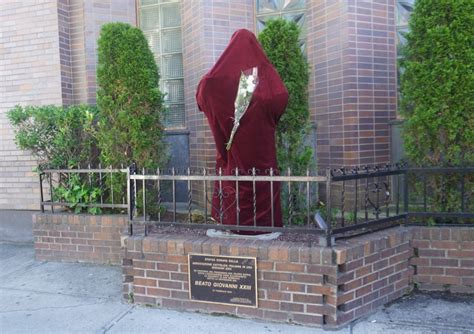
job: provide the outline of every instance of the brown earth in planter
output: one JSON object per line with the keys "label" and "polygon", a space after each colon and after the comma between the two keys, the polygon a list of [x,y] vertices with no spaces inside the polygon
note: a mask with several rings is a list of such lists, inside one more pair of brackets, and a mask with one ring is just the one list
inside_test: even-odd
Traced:
{"label": "brown earth in planter", "polygon": [[[207,229],[198,227],[194,228],[190,227],[178,226],[179,223],[189,223],[189,214],[180,213],[176,213],[176,220],[177,224],[172,226],[160,225],[156,223],[150,223],[148,230],[149,234],[168,234],[184,236],[206,236]],[[296,233],[284,232],[275,240],[289,242],[293,242],[318,243],[320,235],[308,233]],[[166,222],[173,221],[173,212],[167,211],[161,215],[161,221]],[[207,224],[217,224],[215,221],[209,218]],[[197,222],[193,221],[197,226],[203,223],[203,219]],[[242,238],[253,238],[248,236],[242,236]]]}

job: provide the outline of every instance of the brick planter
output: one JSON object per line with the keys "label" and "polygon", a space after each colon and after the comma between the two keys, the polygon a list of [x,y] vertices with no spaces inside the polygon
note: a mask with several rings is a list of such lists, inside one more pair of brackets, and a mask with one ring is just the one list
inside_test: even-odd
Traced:
{"label": "brick planter", "polygon": [[411,246],[414,250],[414,256],[410,262],[414,269],[415,273],[413,279],[416,286],[422,290],[441,290],[453,292],[468,293],[474,293],[474,228],[462,227],[415,227],[413,230],[413,237],[411,242]]}
{"label": "brick planter", "polygon": [[[225,313],[243,317],[318,326],[339,327],[365,315],[411,291],[414,287],[423,290],[443,290],[453,292],[474,293],[474,229],[466,227],[399,227],[345,240],[339,240],[334,247],[321,247],[315,244],[237,239],[225,239],[194,236],[167,235],[131,236],[126,235],[128,225],[126,216],[103,216],[60,214],[35,214],[33,220],[36,255],[38,260],[62,261],[78,261],[100,263],[123,264],[123,296],[128,299],[132,296],[136,303],[157,305],[168,308],[213,313]],[[189,253],[208,255],[239,256],[257,257],[258,308],[213,304],[189,300],[188,267],[187,257]]]}
{"label": "brick planter", "polygon": [[126,216],[118,215],[103,215],[99,216],[89,215],[59,214],[35,214],[33,217],[33,227],[34,243],[36,254],[36,259],[42,261],[86,262],[108,264],[121,264],[121,235],[127,230],[128,222]]}
{"label": "brick planter", "polygon": [[[282,242],[255,241],[228,239],[213,239],[205,237],[195,238],[186,238],[166,236],[144,237],[132,237],[127,239],[124,257],[124,293],[126,297],[133,291],[135,302],[159,305],[170,308],[234,314],[245,317],[259,318],[280,321],[294,321],[300,323],[323,324],[324,316],[335,317],[336,307],[326,302],[328,298],[336,289],[336,267],[332,264],[332,250]],[[258,265],[258,287],[259,309],[196,302],[188,300],[188,270],[187,253],[257,257]]]}
{"label": "brick planter", "polygon": [[[128,299],[133,292],[134,302],[161,306],[175,309],[225,313],[241,316],[283,322],[291,322],[308,325],[320,325],[339,326],[370,312],[379,306],[398,298],[410,289],[410,274],[409,259],[412,254],[409,245],[410,229],[398,228],[361,238],[355,238],[334,248],[327,248],[300,243],[290,243],[286,242],[226,239],[213,239],[206,237],[185,237],[166,235],[127,238],[124,253],[123,267],[124,279],[124,297]],[[189,300],[188,268],[187,257],[189,253],[232,256],[251,256],[257,258],[259,307],[255,309],[244,307],[203,303]]]}
{"label": "brick planter", "polygon": [[396,228],[375,233],[362,237],[354,238],[347,241],[338,242],[334,248],[335,260],[338,269],[336,301],[337,307],[337,320],[333,325],[341,325],[365,315],[385,304],[397,299],[412,290],[411,279],[413,271],[409,264],[409,260],[413,255],[410,243],[412,232],[410,228]]}

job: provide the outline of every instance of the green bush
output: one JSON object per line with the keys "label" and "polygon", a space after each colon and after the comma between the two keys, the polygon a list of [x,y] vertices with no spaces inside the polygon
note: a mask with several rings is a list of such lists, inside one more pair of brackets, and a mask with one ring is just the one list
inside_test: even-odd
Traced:
{"label": "green bush", "polygon": [[[97,107],[82,105],[65,107],[48,105],[50,106],[17,106],[8,112],[8,117],[15,131],[15,138],[18,148],[25,150],[30,150],[38,160],[38,169],[63,169],[83,167],[90,165],[95,166],[98,162],[98,152],[95,137],[95,126],[97,118]],[[94,214],[102,212],[99,208],[83,208],[80,203],[97,203],[103,190],[88,183],[88,174],[60,174],[58,178],[52,181],[53,186],[54,200],[71,203],[70,209],[78,213],[84,210]],[[46,177],[52,177],[48,173]]]}
{"label": "green bush", "polygon": [[[308,85],[309,75],[307,62],[300,48],[298,39],[300,31],[296,24],[282,19],[277,19],[268,22],[264,30],[259,34],[258,38],[269,59],[277,70],[289,93],[288,105],[279,122],[276,133],[278,169],[284,173],[290,167],[293,175],[306,175],[306,170],[312,167],[313,150],[305,144],[310,128],[308,100]],[[287,187],[282,187],[282,209],[285,222],[291,220],[291,224],[302,224],[306,222],[305,188],[293,182],[290,199]]]}
{"label": "green bush", "polygon": [[474,162],[474,18],[474,2],[470,0],[417,0],[409,22],[410,32],[406,34],[407,44],[402,51],[404,58],[401,63],[404,71],[401,77],[401,110],[405,119],[403,134],[407,156],[412,163],[418,166],[460,166]]}
{"label": "green bush", "polygon": [[[474,3],[470,0],[417,0],[409,24],[410,32],[406,34],[407,44],[402,50],[403,59],[400,64],[404,70],[401,76],[401,110],[405,120],[403,127],[403,135],[407,157],[414,166],[439,166],[446,167],[472,165],[474,161]],[[459,175],[431,176],[428,183],[432,200],[432,210],[447,211],[458,211],[460,207]],[[472,178],[466,177],[466,190],[472,188]],[[415,188],[421,193],[421,184],[415,184]]]}
{"label": "green bush", "polygon": [[97,136],[101,153],[100,158],[104,165],[120,166],[121,164],[128,165],[134,162],[141,168],[155,168],[164,164],[167,156],[163,137],[164,131],[161,121],[163,110],[163,96],[158,87],[159,77],[158,69],[146,39],[141,30],[124,23],[110,23],[103,25],[98,43],[97,98],[97,104],[100,111]]}
{"label": "green bush", "polygon": [[54,168],[73,168],[90,164],[94,165],[97,161],[97,150],[94,135],[94,126],[97,115],[97,109],[92,106],[81,105],[66,107],[50,105],[46,106],[16,106],[8,112],[8,117],[15,131],[15,139],[17,146],[21,149],[30,151],[38,160],[39,169]]}
{"label": "green bush", "polygon": [[80,205],[82,204],[87,204],[98,203],[103,192],[101,188],[93,185],[92,180],[90,184],[86,181],[87,175],[81,175],[77,173],[72,173],[65,176],[54,189],[54,200],[63,202],[70,203],[70,209],[77,213],[81,213],[85,208],[90,213],[95,214],[99,214],[103,211],[97,207],[91,207],[87,208]]}
{"label": "green bush", "polygon": [[299,34],[299,28],[294,22],[290,22],[283,19],[269,21],[263,31],[259,34],[258,38],[269,59],[277,70],[289,93],[289,101],[285,112],[281,118],[277,130],[277,152],[278,166],[281,171],[285,171],[290,166],[294,175],[305,175],[306,169],[311,166],[313,153],[311,148],[304,143],[309,132],[310,126],[308,102],[308,83],[309,77],[308,66],[304,56],[301,51],[298,40]]}

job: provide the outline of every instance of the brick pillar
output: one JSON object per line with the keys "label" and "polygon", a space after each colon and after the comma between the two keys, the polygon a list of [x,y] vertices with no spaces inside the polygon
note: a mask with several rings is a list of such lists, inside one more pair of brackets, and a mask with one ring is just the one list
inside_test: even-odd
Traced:
{"label": "brick pillar", "polygon": [[70,105],[74,102],[72,85],[73,81],[72,74],[71,42],[70,33],[70,22],[71,18],[70,5],[70,0],[58,0],[57,4],[58,16],[59,49],[61,72],[61,85],[63,105]]}
{"label": "brick pillar", "polygon": [[[355,6],[348,6],[348,47],[347,52],[344,56],[345,64],[350,64],[350,74],[347,78],[347,82],[351,87],[345,93],[345,97],[352,99],[344,104],[344,111],[347,116],[354,115],[346,119],[345,124],[350,124],[351,121],[358,125],[357,134],[358,142],[344,149],[344,158],[347,164],[378,164],[390,162],[390,128],[389,121],[396,118],[396,97],[397,93],[396,76],[395,21],[395,6],[393,0],[389,0],[369,2],[360,0],[355,2]],[[346,138],[356,138],[354,130],[350,129]]]}
{"label": "brick pillar", "polygon": [[347,1],[308,1],[307,23],[308,27],[308,59],[312,67],[309,91],[311,114],[317,125],[317,157],[319,168],[338,167],[345,165],[377,164],[390,162],[390,147],[389,120],[395,119],[396,103],[396,65],[394,0],[366,1],[361,0]]}
{"label": "brick pillar", "polygon": [[102,25],[111,22],[124,22],[136,27],[136,5],[135,0],[104,1],[100,0],[69,0],[70,6],[70,12],[71,50],[73,66],[72,68],[74,84],[73,86],[75,103],[82,103],[95,104],[96,98],[97,43]]}
{"label": "brick pillar", "polygon": [[[203,75],[212,67],[226,47],[232,34],[239,29],[244,28],[254,31],[254,0],[239,0],[228,2],[213,0],[207,1],[182,1],[183,48],[183,60],[185,84],[185,101],[186,125],[190,132],[190,165],[191,169],[204,168],[213,168],[215,164],[215,144],[205,115],[198,110],[195,98],[197,86]],[[202,187],[194,187],[197,198],[200,197]]]}
{"label": "brick pillar", "polygon": [[110,22],[124,22],[136,26],[136,8],[134,0],[122,0],[110,2],[95,0],[58,0],[58,13],[59,47],[61,70],[61,82],[63,105],[77,104],[81,103],[96,104],[97,41],[100,35],[101,25]]}

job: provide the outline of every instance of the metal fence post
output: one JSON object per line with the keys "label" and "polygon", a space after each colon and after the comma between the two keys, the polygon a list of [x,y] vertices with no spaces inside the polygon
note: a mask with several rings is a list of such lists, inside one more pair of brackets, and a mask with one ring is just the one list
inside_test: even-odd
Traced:
{"label": "metal fence post", "polygon": [[326,168],[326,172],[326,219],[327,227],[325,235],[325,245],[323,246],[330,247],[332,246],[332,224],[331,191],[331,172],[330,168]]}
{"label": "metal fence post", "polygon": [[404,181],[404,204],[405,220],[405,224],[409,223],[408,222],[408,218],[409,212],[408,214],[409,208],[409,199],[408,184],[409,186],[408,177],[408,168],[405,168],[405,171],[404,176],[405,174]]}
{"label": "metal fence post", "polygon": [[133,220],[134,200],[133,195],[134,197],[134,191],[132,182],[131,177],[132,174],[135,174],[136,167],[134,163],[128,167],[127,170],[127,202],[128,200],[127,206],[128,216],[130,227],[130,232],[129,230],[130,235],[133,235]]}
{"label": "metal fence post", "polygon": [[39,175],[40,189],[40,208],[42,213],[44,213],[44,206],[43,201],[44,203],[43,185],[43,180],[42,175],[43,175],[40,171]]}

